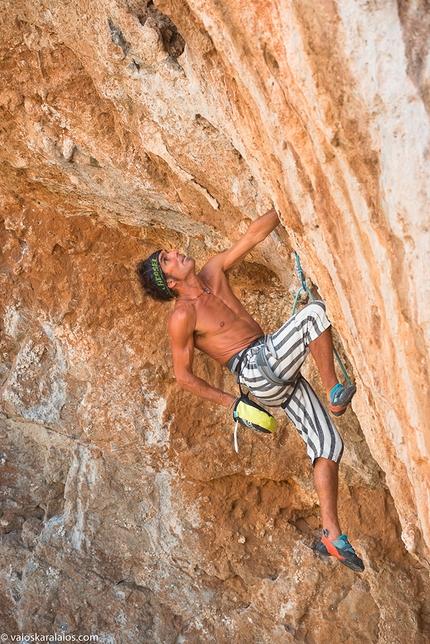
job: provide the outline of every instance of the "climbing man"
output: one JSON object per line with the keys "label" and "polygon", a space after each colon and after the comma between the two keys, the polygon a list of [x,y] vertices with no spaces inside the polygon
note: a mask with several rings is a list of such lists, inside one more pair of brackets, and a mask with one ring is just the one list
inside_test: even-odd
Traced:
{"label": "climbing man", "polygon": [[[272,334],[265,334],[258,323],[250,316],[230,288],[227,273],[241,263],[252,249],[269,235],[279,223],[277,212],[273,209],[251,223],[245,234],[226,251],[214,256],[196,273],[194,259],[176,251],[158,250],[137,265],[137,273],[144,291],[157,301],[177,300],[168,325],[171,341],[175,377],[181,387],[228,409],[235,403],[236,397],[211,385],[193,373],[194,348],[198,349],[228,368],[258,401],[269,407],[281,406],[294,424],[307,447],[307,452],[313,466],[314,480],[320,503],[323,533],[315,548],[321,554],[334,556],[351,569],[362,573],[364,566],[340,528],[337,510],[338,482],[338,469],[343,450],[343,442],[328,413],[310,385],[300,374],[300,369],[309,351],[314,358],[327,393],[329,410],[337,417],[344,413],[356,390],[354,385],[345,387],[338,382],[334,367],[331,327],[322,301],[311,302]],[[264,373],[258,363],[257,356],[263,356],[266,367]]]}

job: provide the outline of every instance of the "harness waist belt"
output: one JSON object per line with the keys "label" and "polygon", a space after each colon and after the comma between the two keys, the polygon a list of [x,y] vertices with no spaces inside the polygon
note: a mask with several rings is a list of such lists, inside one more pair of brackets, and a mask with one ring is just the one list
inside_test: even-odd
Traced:
{"label": "harness waist belt", "polygon": [[255,365],[262,376],[273,385],[286,387],[295,383],[301,375],[299,371],[293,378],[287,379],[281,379],[275,374],[268,360],[265,346],[264,345],[267,336],[264,336],[254,341],[247,347],[233,356],[226,365],[230,372],[237,376],[237,381],[239,382],[241,367],[247,351],[253,347],[261,345],[255,357]]}
{"label": "harness waist belt", "polygon": [[229,371],[235,375],[237,375],[243,358],[246,352],[253,347],[263,343],[265,338],[266,337],[262,336],[252,342],[249,346],[235,354],[228,362],[226,366]]}
{"label": "harness waist belt", "polygon": [[267,381],[274,385],[282,386],[286,386],[294,384],[300,376],[300,372],[296,374],[294,378],[290,379],[282,379],[277,376],[274,372],[268,360],[266,350],[265,352],[263,345],[259,350],[255,357],[255,363],[261,375],[265,377]]}

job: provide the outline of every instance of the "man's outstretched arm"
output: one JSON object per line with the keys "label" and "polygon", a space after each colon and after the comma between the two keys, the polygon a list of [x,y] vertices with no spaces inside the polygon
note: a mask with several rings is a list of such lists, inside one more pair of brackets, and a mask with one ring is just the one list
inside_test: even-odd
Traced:
{"label": "man's outstretched arm", "polygon": [[193,336],[195,321],[192,317],[192,312],[178,310],[173,313],[169,321],[169,331],[172,342],[172,351],[175,377],[179,385],[183,388],[201,397],[228,408],[235,399],[235,397],[212,386],[202,379],[194,375],[192,368],[194,353],[194,345]]}
{"label": "man's outstretched arm", "polygon": [[206,270],[207,267],[219,269],[225,272],[239,265],[250,251],[267,237],[277,226],[280,222],[277,214],[274,208],[269,211],[252,222],[249,226],[245,234],[227,250],[215,256],[208,261],[203,270]]}

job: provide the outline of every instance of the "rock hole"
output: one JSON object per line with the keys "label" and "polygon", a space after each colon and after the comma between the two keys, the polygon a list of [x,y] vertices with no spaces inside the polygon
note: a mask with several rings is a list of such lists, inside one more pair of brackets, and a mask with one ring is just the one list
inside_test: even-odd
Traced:
{"label": "rock hole", "polygon": [[270,71],[275,75],[279,72],[279,65],[277,61],[273,55],[269,50],[265,44],[264,48],[263,53],[265,61]]}
{"label": "rock hole", "polygon": [[61,245],[57,244],[56,243],[52,251],[52,255],[55,257],[61,257],[66,252],[64,248]]}
{"label": "rock hole", "polygon": [[119,28],[115,26],[111,19],[108,19],[108,23],[110,31],[112,41],[115,45],[119,46],[122,50],[124,55],[126,55],[128,50],[128,46],[125,39],[123,34]]}
{"label": "rock hole", "polygon": [[141,24],[145,25],[148,20],[148,25],[155,29],[161,36],[165,51],[172,57],[176,59],[183,53],[185,46],[185,41],[175,25],[168,16],[159,11],[153,4],[153,0],[149,0],[144,11],[137,16]]}

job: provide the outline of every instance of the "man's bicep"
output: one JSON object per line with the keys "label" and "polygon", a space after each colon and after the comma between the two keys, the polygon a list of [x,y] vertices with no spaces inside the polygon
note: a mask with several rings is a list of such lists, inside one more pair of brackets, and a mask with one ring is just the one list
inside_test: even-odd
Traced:
{"label": "man's bicep", "polygon": [[246,234],[236,242],[227,250],[211,258],[204,267],[204,270],[208,269],[211,271],[220,270],[226,272],[238,266],[253,249],[257,244],[258,242],[253,235],[245,233]]}
{"label": "man's bicep", "polygon": [[194,326],[191,320],[186,317],[181,315],[177,316],[173,315],[169,323],[169,333],[171,338],[173,362],[175,375],[177,377],[187,372],[191,372],[192,368],[194,353],[194,337],[193,339]]}
{"label": "man's bicep", "polygon": [[271,233],[279,223],[279,218],[274,208],[260,217],[251,222],[245,234],[227,250],[211,259],[203,268],[201,273],[215,273],[220,270],[225,272],[239,265],[251,251]]}

